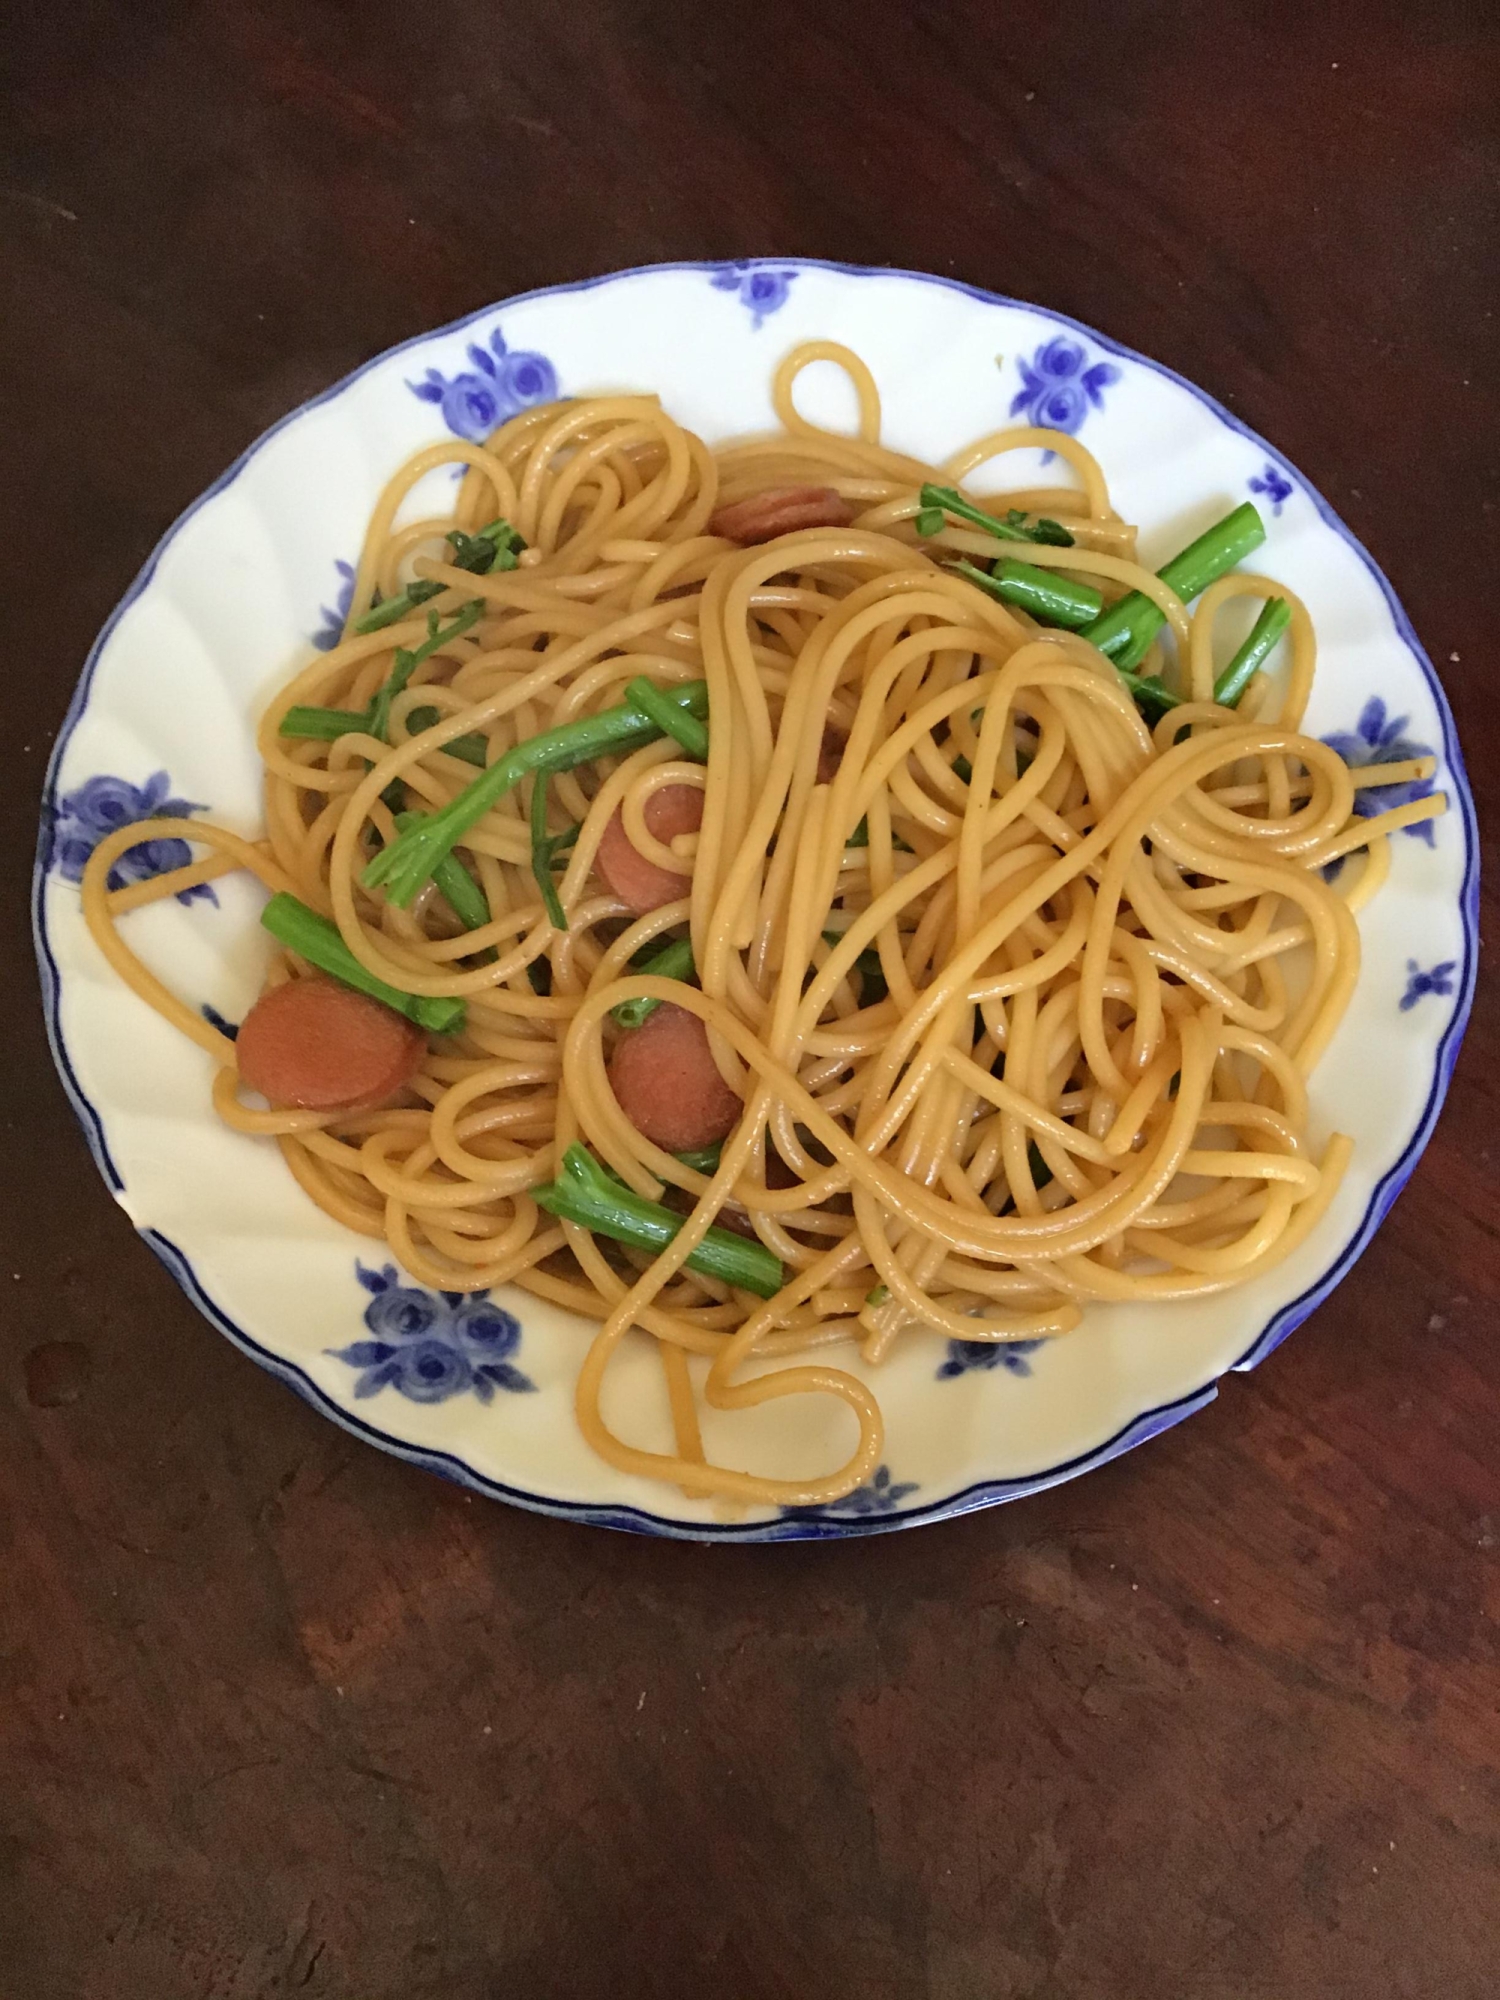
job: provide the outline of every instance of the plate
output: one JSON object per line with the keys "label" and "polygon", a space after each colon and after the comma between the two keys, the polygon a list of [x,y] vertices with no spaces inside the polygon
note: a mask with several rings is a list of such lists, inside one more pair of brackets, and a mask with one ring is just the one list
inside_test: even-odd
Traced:
{"label": "plate", "polygon": [[[650,267],[508,300],[379,357],[269,431],[171,529],[110,620],[89,658],[50,762],[34,891],[35,930],[52,1048],[102,1174],[135,1225],[209,1319],[239,1347],[356,1435],[484,1493],[559,1517],[675,1537],[753,1541],[841,1537],[931,1521],[1036,1491],[1109,1460],[1210,1401],[1221,1374],[1261,1362],[1346,1274],[1413,1169],[1438,1115],[1470,1003],[1477,956],[1477,842],[1472,802],[1442,688],[1387,581],[1302,474],[1209,397],[1166,369],[1059,315],[931,276],[791,260]],[[591,1333],[586,1322],[512,1289],[480,1315],[404,1279],[378,1245],[343,1231],[301,1195],[272,1143],[228,1132],[210,1111],[211,1064],[113,978],[82,925],[76,881],[91,844],[124,818],[204,812],[245,833],[258,830],[259,782],[252,723],[272,691],[316,648],[334,644],[364,524],[381,484],[406,455],[446,434],[480,438],[508,413],[558,395],[654,389],[677,419],[713,440],[772,427],[770,373],[790,346],[813,337],[844,341],[866,357],[883,392],[886,441],[932,461],[1011,419],[1074,431],[1103,463],[1118,508],[1141,527],[1142,556],[1158,564],[1239,500],[1254,498],[1270,531],[1255,566],[1303,595],[1321,640],[1308,728],[1363,763],[1433,751],[1450,813],[1394,836],[1391,879],[1360,921],[1365,957],[1356,999],[1313,1081],[1314,1137],[1342,1129],[1356,1140],[1353,1166],[1323,1223],[1285,1264],[1241,1291],[1175,1307],[1091,1306],[1082,1330],[1051,1344],[978,1345],[911,1336],[877,1374],[887,1425],[885,1462],[866,1486],[822,1509],[735,1511],[615,1472],[586,1449],[572,1416],[573,1379]],[[256,994],[268,942],[255,921],[259,891],[231,877],[131,918],[132,943],[178,993],[233,1022]],[[774,1432],[752,1413],[707,1418],[710,1456],[792,1474],[841,1460],[846,1419],[823,1398],[778,1403]],[[609,1375],[605,1413],[657,1449],[671,1440],[659,1370],[642,1341]],[[849,424],[853,397],[836,370],[815,367],[799,383],[800,406],[822,423]],[[187,858],[176,842],[134,852],[144,872]]]}

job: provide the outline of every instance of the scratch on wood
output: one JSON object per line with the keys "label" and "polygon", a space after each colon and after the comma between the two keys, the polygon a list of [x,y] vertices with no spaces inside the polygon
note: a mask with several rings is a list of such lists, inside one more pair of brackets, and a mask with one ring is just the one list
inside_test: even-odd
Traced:
{"label": "scratch on wood", "polygon": [[47,198],[21,190],[4,188],[0,192],[5,199],[43,215],[76,223],[80,219],[75,212],[63,205]]}

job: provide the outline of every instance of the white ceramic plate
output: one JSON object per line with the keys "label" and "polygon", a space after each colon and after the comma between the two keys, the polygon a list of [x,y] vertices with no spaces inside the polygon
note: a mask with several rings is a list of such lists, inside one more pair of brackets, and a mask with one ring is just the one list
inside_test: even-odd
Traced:
{"label": "white ceramic plate", "polygon": [[[51,760],[33,906],[49,1029],[58,1064],[104,1177],[141,1232],[216,1327],[333,1418],[374,1443],[486,1493],[569,1519],[676,1536],[753,1540],[840,1536],[938,1519],[1070,1478],[1162,1430],[1211,1399],[1221,1373],[1260,1362],[1345,1275],[1410,1173],[1436,1119],[1469,1006],[1477,954],[1477,846],[1472,803],[1443,692],[1387,582],[1332,511],[1276,452],[1182,378],[1057,315],[931,277],[790,261],[646,268],[508,301],[380,357],[270,431],[174,526],[130,590],[92,652]],[[1314,1082],[1315,1127],[1354,1135],[1354,1165],[1322,1226],[1287,1263],[1241,1292],[1171,1308],[1092,1307],[1083,1330],[1048,1346],[970,1348],[911,1337],[878,1375],[887,1457],[873,1483],[826,1509],[737,1515],[611,1470],[585,1448],[571,1414],[574,1377],[591,1329],[519,1291],[477,1309],[403,1283],[375,1245],[341,1231],[299,1192],[272,1143],[229,1133],[209,1108],[210,1062],[115,981],[82,926],[75,882],[85,852],[107,826],[169,807],[256,831],[260,786],[251,725],[272,690],[337,628],[340,593],[378,488],[404,456],[445,433],[484,435],[503,413],[552,395],[646,388],[709,440],[770,428],[769,374],[790,345],[819,336],[860,350],[882,388],[888,442],[932,461],[1014,416],[1077,431],[1105,466],[1118,507],[1142,526],[1143,555],[1160,562],[1240,499],[1255,497],[1271,532],[1254,566],[1291,584],[1310,605],[1322,651],[1308,727],[1364,762],[1431,747],[1454,810],[1397,838],[1391,880],[1361,921],[1366,961],[1355,1002]],[[131,918],[132,941],[179,992],[235,1021],[255,994],[266,949],[253,888],[233,880]],[[789,1474],[837,1462],[849,1442],[828,1398],[707,1422],[712,1456]],[[610,1375],[605,1409],[636,1438],[666,1446],[671,1438],[659,1375],[643,1344]],[[802,407],[825,422],[848,422],[852,397],[832,369],[803,377]],[[173,865],[186,854],[134,852],[143,870]],[[1011,460],[1004,479],[1024,484],[1027,463]]]}

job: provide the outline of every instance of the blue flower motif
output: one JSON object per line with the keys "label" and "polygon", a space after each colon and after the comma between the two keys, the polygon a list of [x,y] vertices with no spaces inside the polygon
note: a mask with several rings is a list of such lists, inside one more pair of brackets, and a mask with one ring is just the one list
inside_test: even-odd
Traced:
{"label": "blue flower motif", "polygon": [[1414,1007],[1421,998],[1428,994],[1444,997],[1454,992],[1453,976],[1457,968],[1457,961],[1445,961],[1426,971],[1420,970],[1416,960],[1407,961],[1408,985],[1399,1005],[1401,1011],[1407,1011]]}
{"label": "blue flower motif", "polygon": [[236,1040],[240,1031],[239,1025],[230,1021],[208,1003],[201,1003],[200,1012],[205,1020],[220,1033],[230,1040]]}
{"label": "blue flower motif", "polygon": [[427,1335],[447,1311],[442,1299],[418,1288],[400,1285],[392,1276],[376,1290],[361,1273],[361,1282],[376,1293],[364,1314],[365,1324],[377,1338],[394,1341],[417,1340]]}
{"label": "blue flower motif", "polygon": [[440,406],[444,422],[456,436],[483,443],[498,426],[523,409],[558,398],[558,375],[550,361],[539,352],[509,349],[498,326],[491,331],[487,345],[472,341],[465,350],[472,367],[450,378],[430,366],[421,382],[408,382],[407,387],[420,399]]}
{"label": "blue flower motif", "polygon": [[1104,389],[1120,379],[1121,370],[1112,363],[1103,360],[1088,366],[1088,353],[1082,342],[1060,334],[1041,345],[1029,360],[1019,358],[1023,387],[1010,403],[1011,416],[1024,415],[1030,424],[1075,434],[1091,408],[1102,409]]}
{"label": "blue flower motif", "polygon": [[740,302],[752,313],[752,330],[758,330],[767,316],[781,309],[787,300],[791,284],[799,274],[795,270],[779,269],[755,265],[746,258],[716,266],[709,277],[713,288],[737,294]]}
{"label": "blue flower motif", "polygon": [[[48,862],[67,882],[80,882],[87,861],[101,839],[123,826],[157,817],[187,818],[205,806],[170,796],[171,782],[166,770],[156,772],[139,788],[123,778],[102,774],[88,780],[76,790],[53,801],[47,809],[49,828]],[[118,889],[188,865],[193,857],[187,840],[159,836],[124,851],[110,870],[108,888]],[[185,905],[200,897],[217,906],[217,897],[209,884],[200,884],[178,892],[176,899]]]}
{"label": "blue flower motif", "polygon": [[[1382,697],[1370,697],[1360,716],[1355,734],[1336,733],[1321,739],[1353,767],[1399,762],[1433,755],[1430,747],[1405,737],[1408,716],[1390,717]],[[1433,779],[1421,779],[1363,788],[1355,792],[1353,810],[1357,816],[1371,817],[1432,793]],[[1424,821],[1401,830],[1422,840],[1430,847],[1434,845],[1434,822]]]}
{"label": "blue flower motif", "polygon": [[320,613],[323,623],[319,630],[311,635],[312,644],[319,650],[330,651],[340,643],[351,605],[356,572],[353,564],[337,559],[334,566],[342,581],[333,606],[320,606]]}
{"label": "blue flower motif", "polygon": [[1294,490],[1293,484],[1284,476],[1276,466],[1268,461],[1262,473],[1249,479],[1248,487],[1251,492],[1265,499],[1270,505],[1273,516],[1279,516],[1285,503],[1291,496]]}
{"label": "blue flower motif", "polygon": [[520,1345],[521,1327],[514,1317],[484,1297],[459,1293],[434,1293],[401,1282],[393,1264],[375,1271],[356,1261],[356,1279],[372,1296],[363,1318],[371,1338],[328,1353],[361,1371],[354,1388],[356,1398],[365,1399],[390,1386],[413,1402],[435,1403],[470,1391],[487,1405],[498,1388],[514,1394],[534,1391],[536,1385],[510,1360]]}
{"label": "blue flower motif", "polygon": [[889,1514],[895,1511],[903,1500],[919,1489],[916,1482],[893,1482],[888,1465],[881,1464],[869,1482],[856,1488],[839,1500],[802,1507],[781,1507],[782,1518],[799,1519],[814,1519],[843,1514],[864,1517]]}
{"label": "blue flower motif", "polygon": [[953,1379],[972,1370],[989,1371],[999,1368],[1021,1377],[1029,1377],[1033,1372],[1028,1357],[1045,1344],[1041,1339],[1007,1342],[954,1340],[948,1341],[946,1358],[937,1371],[937,1379]]}
{"label": "blue flower motif", "polygon": [[474,1371],[476,1391],[484,1401],[489,1401],[488,1384],[517,1393],[533,1389],[533,1383],[510,1362],[522,1339],[519,1321],[487,1299],[470,1296],[453,1313],[453,1328],[460,1346]]}

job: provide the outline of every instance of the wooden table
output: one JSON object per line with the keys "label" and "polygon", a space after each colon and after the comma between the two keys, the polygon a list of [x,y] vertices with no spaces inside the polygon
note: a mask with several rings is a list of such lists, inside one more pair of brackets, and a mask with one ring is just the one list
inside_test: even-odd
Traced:
{"label": "wooden table", "polygon": [[704,6],[677,0],[301,5],[294,0],[95,0],[11,10],[0,142],[0,455],[9,695],[4,1103],[4,1396],[0,1400],[0,1993],[8,2000],[470,2000],[664,1996],[861,2000],[1478,2000],[1500,1989],[1500,1408],[1496,1000],[1483,991],[1447,1113],[1418,1174],[1356,1272],[1273,1361],[1152,1447],[1049,1496],[925,1532],[839,1546],[717,1550],[585,1532],[484,1503],[354,1443],[215,1338],[106,1196],[51,1070],[31,970],[22,899],[43,760],[91,638],[168,522],[268,423],[381,348],[510,292],[656,259],[782,251],[924,268],[1053,305],[1174,366],[1286,449],[1385,564],[1449,686],[1483,806],[1496,798],[1497,132],[1500,20],[1465,0],[1003,8],[977,0]]}

